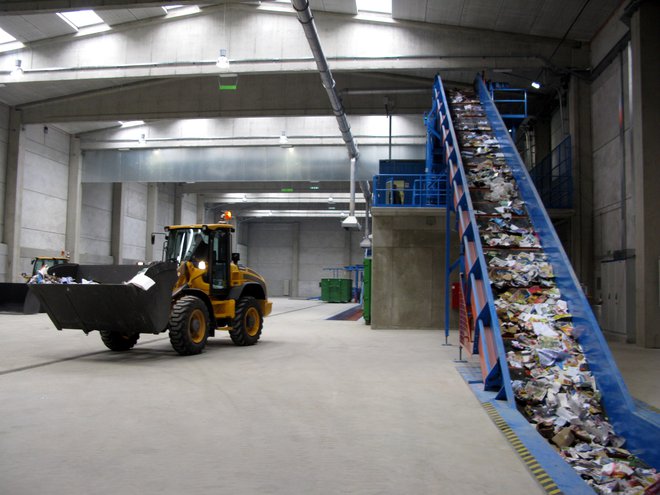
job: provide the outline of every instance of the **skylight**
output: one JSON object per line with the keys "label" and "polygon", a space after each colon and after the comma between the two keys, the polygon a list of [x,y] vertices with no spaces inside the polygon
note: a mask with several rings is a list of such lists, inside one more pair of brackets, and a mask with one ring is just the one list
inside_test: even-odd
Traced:
{"label": "skylight", "polygon": [[188,15],[200,12],[200,8],[196,5],[182,5],[179,4],[175,5],[162,6],[163,10],[165,11],[167,15],[175,16],[182,15]]}
{"label": "skylight", "polygon": [[86,27],[104,24],[104,21],[92,10],[82,10],[78,11],[59,13],[56,14],[74,28],[78,30]]}
{"label": "skylight", "polygon": [[12,42],[16,41],[16,38],[2,29],[0,27],[0,44],[3,44]]}
{"label": "skylight", "polygon": [[356,4],[358,13],[366,12],[370,13],[387,14],[392,15],[392,0],[356,0]]}

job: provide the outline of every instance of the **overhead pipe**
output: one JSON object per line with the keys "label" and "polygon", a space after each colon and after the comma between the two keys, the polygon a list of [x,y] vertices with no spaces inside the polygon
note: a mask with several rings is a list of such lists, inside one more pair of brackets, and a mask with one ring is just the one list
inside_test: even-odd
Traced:
{"label": "overhead pipe", "polygon": [[350,159],[357,159],[359,155],[357,144],[352,134],[343,106],[336,89],[334,80],[321,46],[320,41],[308,0],[291,0],[292,5],[303,28],[319,72],[323,86],[326,90],[343,139],[346,144]]}

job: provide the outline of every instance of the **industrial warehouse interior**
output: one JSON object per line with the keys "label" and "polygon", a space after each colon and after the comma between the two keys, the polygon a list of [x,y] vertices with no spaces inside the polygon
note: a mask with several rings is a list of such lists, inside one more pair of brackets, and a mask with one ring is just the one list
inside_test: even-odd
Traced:
{"label": "industrial warehouse interior", "polygon": [[516,495],[660,494],[660,166],[660,64],[660,2],[653,0],[238,0],[165,2],[149,0],[1,0],[0,11],[0,489],[3,494],[499,494]]}

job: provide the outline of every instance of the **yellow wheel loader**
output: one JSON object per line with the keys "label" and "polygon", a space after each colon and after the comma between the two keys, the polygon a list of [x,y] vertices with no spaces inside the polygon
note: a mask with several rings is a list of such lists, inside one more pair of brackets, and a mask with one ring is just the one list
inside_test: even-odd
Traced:
{"label": "yellow wheel loader", "polygon": [[231,254],[231,234],[234,228],[229,223],[184,225],[166,227],[165,261],[152,263],[146,267],[131,265],[60,265],[49,269],[49,274],[76,282],[69,284],[46,284],[30,285],[58,329],[69,328],[81,329],[87,333],[98,330],[105,345],[114,352],[130,350],[138,341],[140,334],[157,334],[168,331],[172,347],[181,355],[201,354],[209,337],[215,336],[215,330],[227,330],[235,345],[246,346],[256,344],[261,335],[264,317],[271,313],[272,303],[268,301],[266,283],[257,273],[239,264],[239,254]]}

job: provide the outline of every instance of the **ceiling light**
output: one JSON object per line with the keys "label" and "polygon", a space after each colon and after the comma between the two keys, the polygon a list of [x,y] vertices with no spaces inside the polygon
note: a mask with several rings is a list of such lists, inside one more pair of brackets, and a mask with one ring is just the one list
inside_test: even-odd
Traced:
{"label": "ceiling light", "polygon": [[531,86],[535,89],[539,89],[541,88],[541,84],[539,82],[533,81],[531,84]]}
{"label": "ceiling light", "polygon": [[22,67],[22,61],[21,59],[17,59],[16,61],[15,59],[15,65],[10,74],[13,77],[19,77],[23,76],[24,72],[24,71]]}
{"label": "ceiling light", "polygon": [[77,30],[86,27],[100,24],[104,24],[103,19],[96,14],[93,10],[81,10],[79,11],[74,11],[61,13],[57,13],[57,15],[73,28]]}
{"label": "ceiling light", "polygon": [[162,6],[168,17],[176,17],[184,15],[189,15],[197,13],[202,10],[196,5],[189,5],[191,6],[177,4],[177,5]]}
{"label": "ceiling light", "polygon": [[358,12],[367,12],[383,14],[392,14],[392,0],[357,0],[356,5]]}
{"label": "ceiling light", "polygon": [[8,33],[4,30],[0,28],[0,44],[10,43],[16,41],[17,41],[15,37]]}
{"label": "ceiling light", "polygon": [[220,53],[218,58],[216,64],[218,68],[225,69],[229,67],[230,63],[227,54],[227,49],[222,48],[224,49],[220,49]]}
{"label": "ceiling light", "polygon": [[124,128],[132,127],[137,126],[144,125],[144,121],[140,120],[135,120],[137,121],[119,121],[119,124]]}

